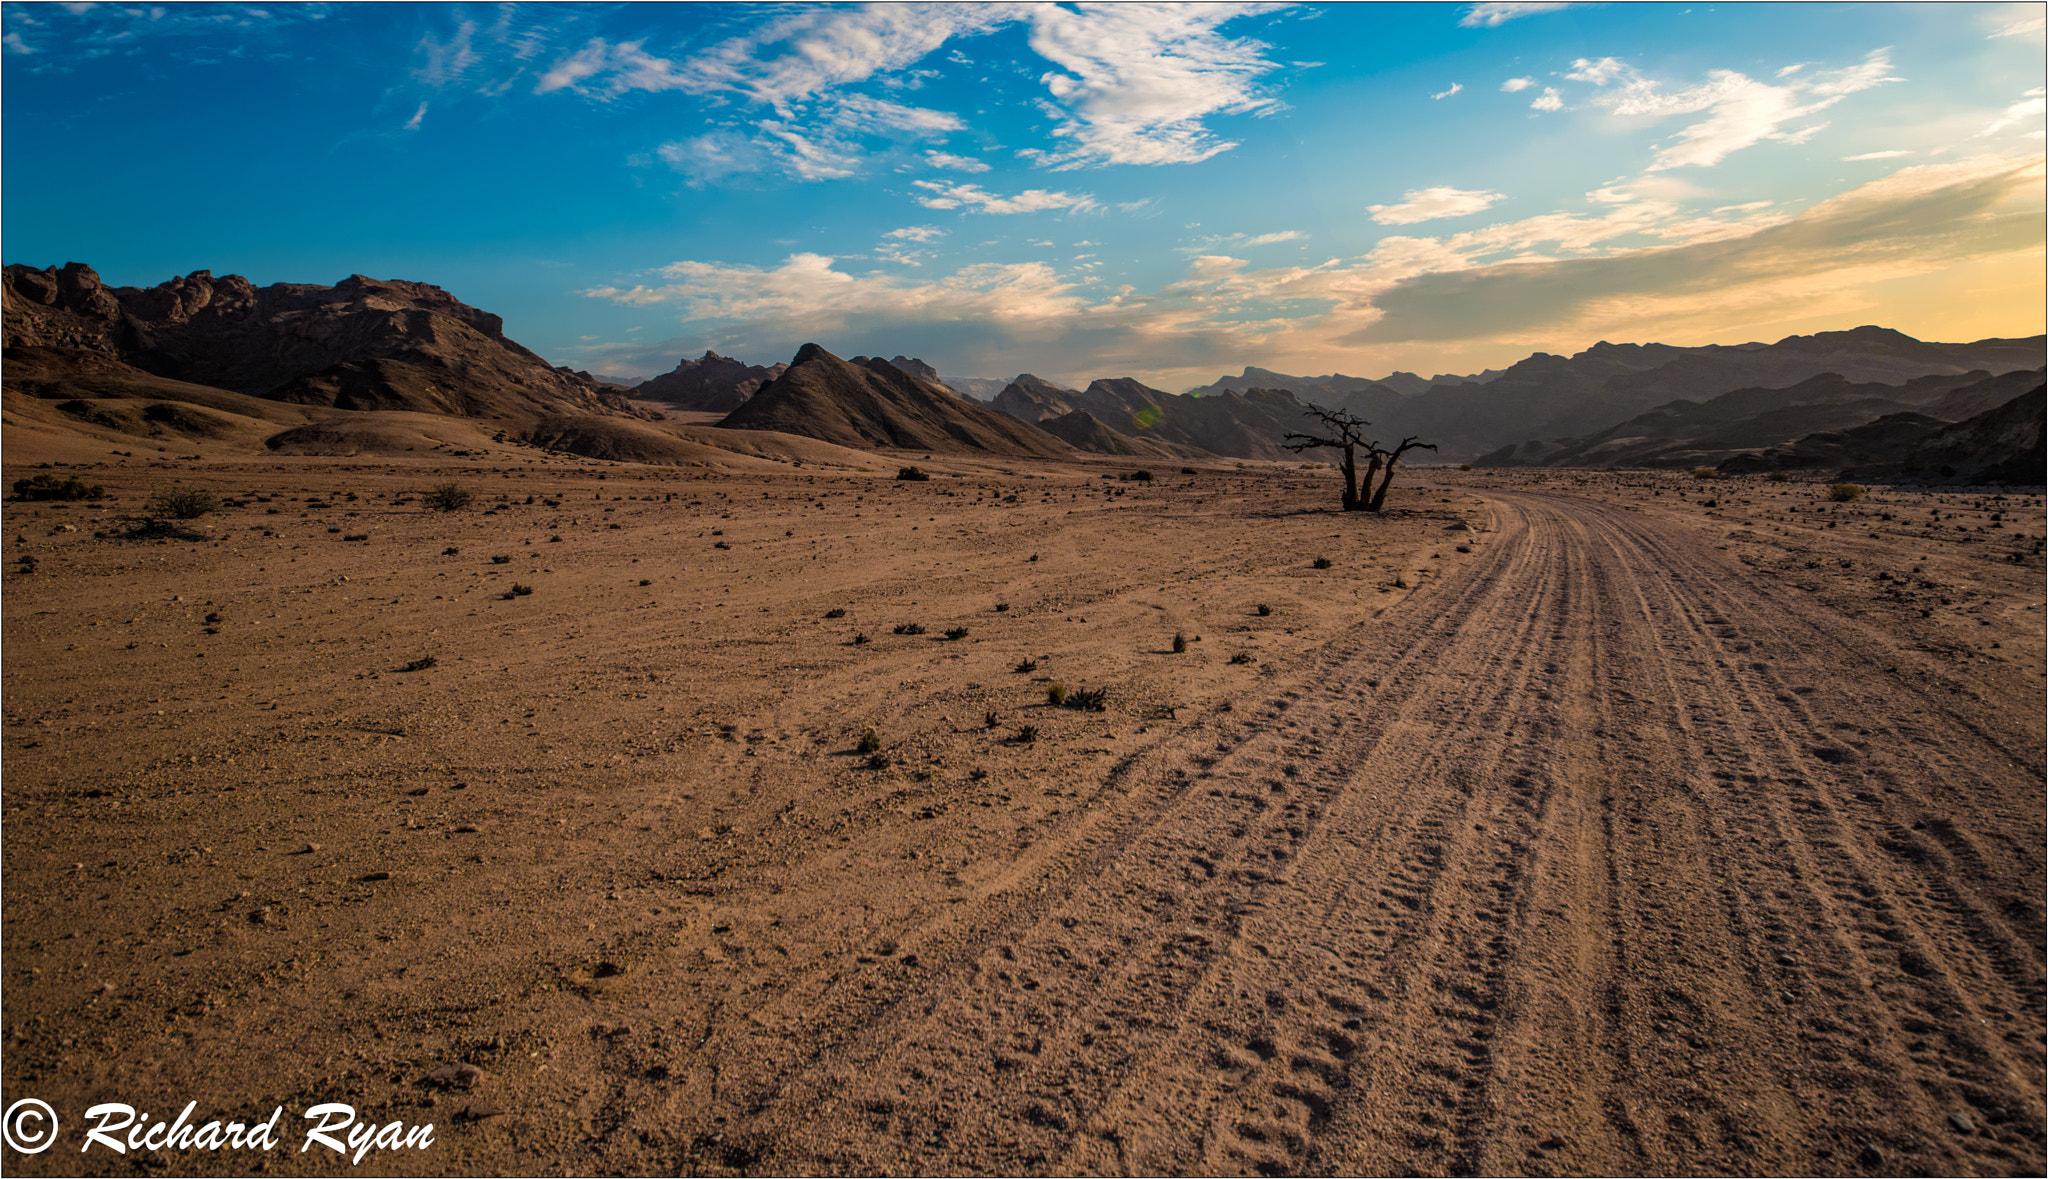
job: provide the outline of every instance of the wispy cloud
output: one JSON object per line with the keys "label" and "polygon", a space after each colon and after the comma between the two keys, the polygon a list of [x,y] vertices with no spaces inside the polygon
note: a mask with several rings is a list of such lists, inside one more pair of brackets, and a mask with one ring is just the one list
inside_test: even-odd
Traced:
{"label": "wispy cloud", "polygon": [[1994,28],[1988,36],[1992,39],[2012,37],[2040,37],[2048,27],[2048,16],[2044,16],[2041,6],[2037,3],[2024,3],[2004,6],[2004,11],[1993,15]]}
{"label": "wispy cloud", "polygon": [[1501,84],[1500,91],[1510,93],[1516,93],[1536,85],[1536,79],[1527,76],[1508,79]]}
{"label": "wispy cloud", "polygon": [[1887,50],[1878,49],[1856,65],[1834,70],[1815,71],[1781,85],[1759,82],[1733,70],[1709,70],[1707,82],[1673,91],[1616,58],[1578,59],[1566,77],[1602,88],[1592,101],[1620,116],[1659,118],[1705,112],[1707,118],[1680,129],[1649,165],[1652,172],[1680,167],[1712,167],[1734,153],[1767,140],[1800,143],[1820,129],[1820,124],[1789,130],[1785,124],[1808,118],[1835,105],[1848,95],[1899,79],[1893,73]]}
{"label": "wispy cloud", "polygon": [[421,125],[429,104],[423,100],[415,112],[403,125],[406,131],[417,131]]}
{"label": "wispy cloud", "polygon": [[1440,100],[1455,95],[1463,90],[1462,84],[1454,82],[1448,89],[1431,95],[1432,100]]}
{"label": "wispy cloud", "polygon": [[1910,150],[1888,150],[1876,151],[1843,157],[1846,162],[1855,162],[1899,158],[1913,155]]}
{"label": "wispy cloud", "polygon": [[1978,133],[1978,137],[1990,136],[2022,123],[2030,122],[2048,112],[2048,90],[2037,87],[2026,92],[2020,100],[2012,104],[1997,118]]}
{"label": "wispy cloud", "polygon": [[1563,109],[1564,104],[1560,93],[1555,87],[1545,87],[1540,95],[1530,103],[1531,109],[1548,112],[1552,112]]}
{"label": "wispy cloud", "polygon": [[984,214],[1016,214],[1063,210],[1086,211],[1101,207],[1091,195],[1034,189],[1026,190],[1013,196],[1003,196],[987,192],[977,185],[923,180],[913,181],[914,186],[928,191],[931,195],[918,197],[919,204],[934,209],[957,209]]}
{"label": "wispy cloud", "polygon": [[922,243],[931,241],[946,234],[946,230],[935,226],[921,225],[898,228],[887,232],[884,236],[888,238]]}
{"label": "wispy cloud", "polygon": [[980,173],[990,171],[992,166],[978,159],[933,149],[924,153],[925,159],[935,167],[970,173]]}
{"label": "wispy cloud", "polygon": [[1517,18],[1559,11],[1572,7],[1572,3],[1550,2],[1489,2],[1469,5],[1458,23],[1462,27],[1472,28],[1477,27],[1492,28]]}
{"label": "wispy cloud", "polygon": [[1247,113],[1275,107],[1278,100],[1258,89],[1259,79],[1277,66],[1264,58],[1265,44],[1222,36],[1218,26],[1265,5],[1225,4],[1178,6],[1111,4],[1072,10],[1051,4],[1032,8],[1030,44],[1034,51],[1058,67],[1041,78],[1058,112],[1053,135],[1065,145],[1047,154],[1045,162],[1056,169],[1112,164],[1196,163],[1237,146],[1213,135],[1202,121],[1213,115]]}
{"label": "wispy cloud", "polygon": [[1403,225],[1438,219],[1471,215],[1482,211],[1504,198],[1504,194],[1474,190],[1462,190],[1450,187],[1440,186],[1405,192],[1399,204],[1367,206],[1373,220],[1380,224]]}

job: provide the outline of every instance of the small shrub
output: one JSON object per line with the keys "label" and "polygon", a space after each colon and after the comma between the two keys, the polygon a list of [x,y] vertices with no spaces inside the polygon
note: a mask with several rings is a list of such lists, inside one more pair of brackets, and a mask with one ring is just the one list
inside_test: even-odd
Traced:
{"label": "small shrub", "polygon": [[927,630],[920,624],[914,623],[898,624],[894,629],[894,634],[915,636],[925,634]]}
{"label": "small shrub", "polygon": [[1048,684],[1046,690],[1046,699],[1048,704],[1055,707],[1063,706],[1068,698],[1068,690],[1064,682],[1055,680]]}
{"label": "small shrub", "polygon": [[412,661],[400,668],[401,672],[412,672],[430,669],[438,665],[436,657],[429,655]]}
{"label": "small shrub", "polygon": [[827,619],[834,619],[843,618],[846,614],[845,608],[833,608],[825,613],[824,617]]}
{"label": "small shrub", "polygon": [[1032,562],[1036,562],[1040,560],[1040,555],[1035,553],[1030,556],[1029,561]]}
{"label": "small shrub", "polygon": [[864,633],[857,633],[851,641],[853,645],[865,645],[870,641],[869,637]]}
{"label": "small shrub", "polygon": [[368,534],[348,534],[343,536],[344,542],[368,541],[370,538]]}
{"label": "small shrub", "polygon": [[1151,471],[1146,469],[1141,469],[1132,473],[1131,477],[1132,481],[1147,482],[1153,481],[1154,477]]}
{"label": "small shrub", "polygon": [[642,587],[651,586],[652,582],[651,579],[642,579],[637,583]]}
{"label": "small shrub", "polygon": [[889,760],[886,754],[876,752],[869,755],[865,763],[866,768],[873,770],[881,770],[887,768]]}
{"label": "small shrub", "polygon": [[857,751],[866,754],[878,753],[881,747],[881,742],[875,730],[871,728],[864,731],[857,744]]}
{"label": "small shrub", "polygon": [[513,598],[531,595],[534,591],[533,586],[515,583],[511,587],[502,597],[508,600]]}
{"label": "small shrub", "polygon": [[1274,612],[1273,608],[1268,604],[1263,603],[1256,605],[1256,611],[1257,615],[1262,617],[1271,616]]}
{"label": "small shrub", "polygon": [[1404,577],[1397,576],[1393,583],[1394,588],[1401,589],[1410,588]]}
{"label": "small shrub", "polygon": [[714,548],[721,550],[728,550],[732,547],[729,543],[721,540],[714,542]]}
{"label": "small shrub", "polygon": [[1065,707],[1096,712],[1106,711],[1106,688],[1077,688],[1066,694]]}
{"label": "small shrub", "polygon": [[1015,737],[1016,742],[1023,744],[1035,743],[1039,734],[1038,726],[1026,724],[1019,727]]}
{"label": "small shrub", "polygon": [[1022,674],[1027,674],[1036,670],[1038,666],[1037,661],[1028,658],[1020,661],[1015,667],[1014,672]]}
{"label": "small shrub", "polygon": [[458,483],[451,481],[438,484],[420,497],[425,507],[435,510],[453,512],[467,507],[474,501],[474,492]]}
{"label": "small shrub", "polygon": [[1009,603],[997,603],[994,608],[996,612],[1007,612],[1010,608]]}
{"label": "small shrub", "polygon": [[1691,470],[1691,476],[1697,480],[1703,480],[1715,477],[1716,472],[1714,467],[1701,466]]}
{"label": "small shrub", "polygon": [[969,628],[961,626],[959,627],[949,628],[945,633],[945,637],[949,640],[957,641],[963,639],[969,635]]}
{"label": "small shrub", "polygon": [[969,779],[977,782],[986,780],[989,776],[989,772],[984,767],[974,767],[969,774]]}
{"label": "small shrub", "polygon": [[1866,489],[1858,484],[1844,482],[1831,485],[1829,489],[1829,498],[1836,502],[1851,502],[1860,498],[1865,494]]}
{"label": "small shrub", "polygon": [[147,499],[146,507],[149,514],[176,519],[195,519],[219,508],[218,497],[204,489],[175,487],[156,492]]}
{"label": "small shrub", "polygon": [[1472,464],[1468,463],[1461,463],[1459,469],[1462,471],[1470,471],[1474,469]]}
{"label": "small shrub", "polygon": [[461,552],[458,546],[450,546],[445,548],[442,555],[447,556],[457,555]]}
{"label": "small shrub", "polygon": [[999,714],[995,711],[991,710],[986,712],[985,717],[985,727],[992,730],[1000,727],[1000,719]]}
{"label": "small shrub", "polygon": [[1174,636],[1172,641],[1171,648],[1173,653],[1178,654],[1185,653],[1187,649],[1187,640],[1184,634],[1177,632]]}
{"label": "small shrub", "polygon": [[1232,656],[1233,657],[1228,661],[1232,664],[1249,664],[1253,661],[1252,656],[1248,653],[1240,652]]}
{"label": "small shrub", "polygon": [[1766,477],[1768,481],[1779,483],[1789,482],[1790,478],[1789,473],[1782,471],[1770,471]]}
{"label": "small shrub", "polygon": [[54,475],[42,474],[15,481],[12,485],[13,493],[18,499],[36,501],[76,501],[95,500],[103,497],[105,491],[101,485],[88,485],[72,476],[60,481]]}
{"label": "small shrub", "polygon": [[1184,475],[1197,475],[1198,473],[1197,468],[1187,467],[1182,467],[1180,473]]}
{"label": "small shrub", "polygon": [[1312,562],[1312,567],[1319,570],[1331,568],[1333,563],[1326,557],[1318,557]]}
{"label": "small shrub", "polygon": [[929,473],[914,465],[901,467],[896,478],[900,481],[928,481],[930,477]]}
{"label": "small shrub", "polygon": [[512,559],[510,555],[493,555],[490,562],[495,565],[500,565],[509,564]]}

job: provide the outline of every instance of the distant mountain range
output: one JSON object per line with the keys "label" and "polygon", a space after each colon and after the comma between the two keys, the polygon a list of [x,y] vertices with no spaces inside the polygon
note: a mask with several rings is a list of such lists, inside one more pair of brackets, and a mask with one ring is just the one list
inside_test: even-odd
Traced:
{"label": "distant mountain range", "polygon": [[[51,405],[9,401],[46,431],[79,431],[98,439],[179,436],[233,449],[258,443],[279,454],[441,449],[433,421],[491,423],[483,433],[621,461],[698,462],[720,452],[765,459],[872,448],[1050,458],[1089,452],[1136,459],[1229,458],[1292,461],[1284,436],[1307,427],[1309,405],[1350,410],[1371,423],[1367,434],[1389,442],[1412,435],[1439,445],[1438,459],[1498,466],[1828,465],[1946,479],[2019,473],[2040,482],[2035,405],[2042,385],[2045,337],[1931,344],[1879,326],[1723,347],[1601,343],[1569,357],[1538,352],[1508,368],[1464,376],[1298,377],[1256,367],[1176,395],[1124,376],[1097,379],[1077,390],[1024,373],[1001,384],[981,378],[947,380],[921,358],[840,357],[809,343],[790,362],[761,366],[707,352],[631,389],[547,361],[504,335],[502,321],[430,284],[352,276],[335,284],[254,284],[200,270],[151,288],[108,287],[88,265],[6,266],[0,276],[7,395]],[[683,427],[641,404],[723,414],[718,427]]]}

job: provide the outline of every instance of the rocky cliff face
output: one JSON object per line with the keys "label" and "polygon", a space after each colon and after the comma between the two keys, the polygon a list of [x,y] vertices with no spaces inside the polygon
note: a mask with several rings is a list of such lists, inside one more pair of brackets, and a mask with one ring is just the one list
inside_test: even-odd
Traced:
{"label": "rocky cliff face", "polygon": [[277,400],[360,409],[411,409],[473,417],[510,418],[565,412],[640,415],[618,391],[577,373],[559,370],[504,335],[502,320],[428,284],[352,276],[333,286],[282,283],[259,288],[240,276],[198,271],[151,288],[107,287],[91,267],[75,262],[53,269],[9,264],[0,275],[6,359],[35,372],[51,395],[62,395],[63,373],[115,361],[155,376]]}
{"label": "rocky cliff face", "polygon": [[634,395],[638,399],[659,401],[687,411],[729,413],[738,408],[763,385],[779,377],[789,367],[782,363],[771,366],[755,366],[708,350],[700,359],[681,359],[674,370],[648,380],[635,388]]}

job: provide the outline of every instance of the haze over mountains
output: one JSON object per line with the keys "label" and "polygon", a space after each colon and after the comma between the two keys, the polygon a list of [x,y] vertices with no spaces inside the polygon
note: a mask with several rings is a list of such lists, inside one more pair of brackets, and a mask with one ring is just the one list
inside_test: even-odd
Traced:
{"label": "haze over mountains", "polygon": [[[947,380],[928,362],[909,356],[842,358],[813,342],[789,361],[763,365],[707,352],[629,390],[547,362],[505,336],[501,320],[429,284],[351,276],[332,286],[281,283],[261,288],[202,270],[151,288],[107,288],[87,265],[6,267],[2,278],[7,390],[58,405],[37,419],[130,434],[261,440],[270,450],[330,453],[417,448],[433,419],[483,422],[545,446],[624,461],[696,462],[721,449],[758,455],[766,431],[785,454],[802,438],[851,452],[875,448],[1052,459],[1084,452],[1133,458],[1293,460],[1285,435],[1308,427],[1310,404],[1357,413],[1382,442],[1414,435],[1439,445],[1438,459],[1501,466],[1830,465],[1943,478],[2026,470],[2028,407],[2041,401],[2044,337],[1930,344],[1878,326],[1737,345],[1598,344],[1569,357],[1539,352],[1505,369],[1462,376],[1299,377],[1254,367],[1178,395],[1112,375],[1075,389],[1025,373],[1001,384],[981,378]],[[715,428],[670,422],[647,405],[722,415]],[[1972,444],[2003,449],[1964,455]]]}

